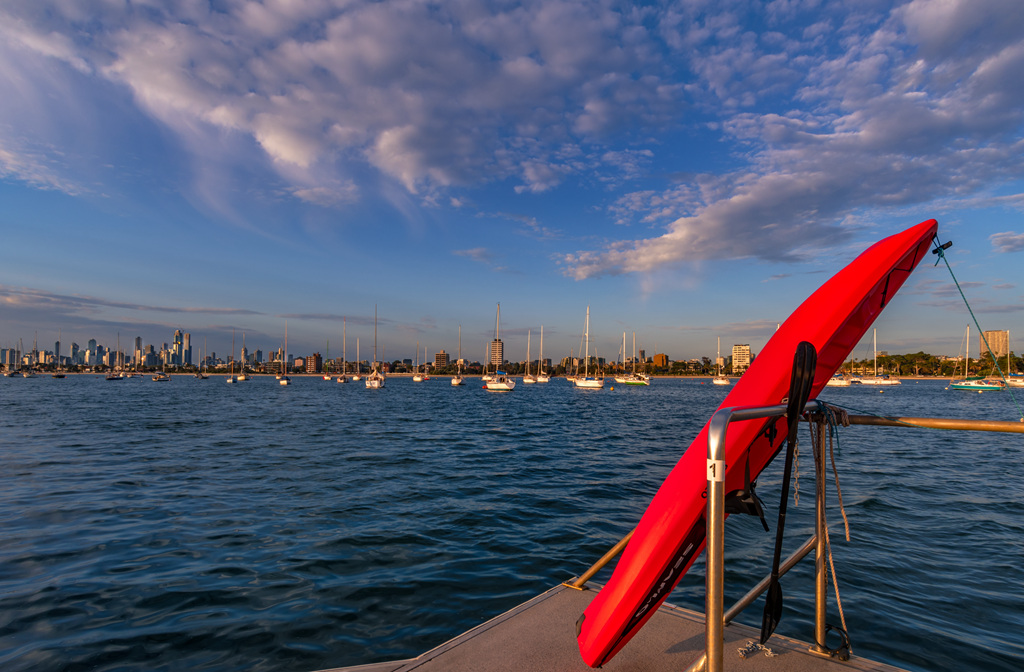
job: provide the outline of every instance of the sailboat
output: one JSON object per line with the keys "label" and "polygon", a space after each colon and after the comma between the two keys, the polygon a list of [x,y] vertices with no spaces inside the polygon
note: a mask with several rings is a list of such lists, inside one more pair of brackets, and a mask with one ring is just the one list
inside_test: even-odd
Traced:
{"label": "sailboat", "polygon": [[328,367],[329,359],[329,340],[327,341],[326,354],[324,364],[325,371],[321,379],[332,382],[333,378],[329,373],[325,372]]}
{"label": "sailboat", "polygon": [[464,385],[464,379],[462,375],[461,337],[461,325],[459,325],[458,359],[457,366],[457,371],[456,375],[452,377],[451,382],[452,386]]}
{"label": "sailboat", "polygon": [[1011,354],[1009,345],[1010,341],[1009,336],[1009,331],[1007,331],[1007,370],[1006,377],[1007,385],[1011,387],[1024,387],[1024,376],[1013,373],[1013,368],[1011,364]]}
{"label": "sailboat", "polygon": [[357,352],[356,371],[352,377],[352,381],[356,382],[362,379],[361,372],[360,345],[360,341],[357,336]]}
{"label": "sailboat", "polygon": [[343,320],[343,348],[342,371],[341,375],[337,377],[336,382],[344,384],[348,382],[346,356],[346,322],[344,317]]}
{"label": "sailboat", "polygon": [[541,327],[541,335],[538,364],[538,373],[536,377],[536,383],[546,383],[550,382],[550,376],[544,371],[543,346],[543,324]]}
{"label": "sailboat", "polygon": [[[416,361],[413,378],[412,377],[413,382],[422,382],[428,379],[426,375],[421,373],[419,369],[418,355],[419,349],[419,343],[417,340],[416,351]],[[424,351],[424,359],[426,363],[426,348]]]}
{"label": "sailboat", "polygon": [[282,357],[282,374],[278,381],[280,385],[290,385],[291,381],[287,374],[287,364],[288,360],[287,349],[287,321],[285,324],[285,332],[284,347]]}
{"label": "sailboat", "polygon": [[[378,369],[377,354],[377,308],[375,303],[374,339],[374,358],[371,373],[366,377],[365,384],[368,389],[379,389],[385,386],[386,379],[384,373]],[[418,343],[417,345],[417,357],[418,355]]]}
{"label": "sailboat", "polygon": [[243,332],[243,347],[240,353],[240,373],[234,378],[239,382],[247,381],[252,378],[246,374],[245,369],[246,357],[241,354],[246,353],[245,340],[245,332]]}
{"label": "sailboat", "polygon": [[[969,355],[970,333],[969,323],[966,328],[964,344],[965,342],[965,346],[961,351],[966,353],[964,372],[964,377],[958,380],[956,370],[946,389],[953,389],[983,392],[984,391],[1001,391],[1006,387],[1002,380],[995,379],[991,379],[980,376],[971,377],[969,374],[970,356]],[[979,361],[981,354],[979,345]]]}
{"label": "sailboat", "polygon": [[587,306],[586,318],[584,334],[585,347],[584,362],[585,366],[584,375],[581,377],[577,375],[573,382],[575,386],[582,389],[603,389],[605,381],[603,377],[593,377],[589,376],[589,305]]}
{"label": "sailboat", "polygon": [[[202,368],[203,364],[202,353],[202,349],[200,349],[199,354],[199,364],[194,375],[195,379],[208,379],[208,376],[204,374]],[[205,344],[205,338],[204,341]]]}
{"label": "sailboat", "polygon": [[716,359],[717,373],[712,382],[716,385],[730,385],[731,381],[728,376],[724,375],[721,362],[722,360],[720,350],[720,337],[717,338],[717,352]]}
{"label": "sailboat", "polygon": [[232,337],[232,352],[230,356],[231,363],[229,375],[226,380],[228,384],[237,382],[237,377],[234,373],[234,353],[235,335],[235,331],[233,328]]}
{"label": "sailboat", "polygon": [[[514,380],[507,375],[507,373],[498,369],[499,363],[495,361],[495,372],[490,378],[484,377],[485,382],[482,388],[489,391],[505,392],[512,391],[516,384]],[[497,306],[495,341],[500,340],[500,302]]]}
{"label": "sailboat", "polygon": [[153,382],[168,382],[171,380],[169,376],[165,371],[166,365],[166,360],[163,360],[161,370],[156,372],[152,377]]}
{"label": "sailboat", "polygon": [[881,386],[901,385],[901,381],[897,378],[892,378],[887,375],[879,376],[877,365],[877,329],[873,329],[873,349],[874,375],[871,377],[862,377],[859,382],[864,385]]}
{"label": "sailboat", "polygon": [[118,332],[117,345],[117,350],[114,359],[114,370],[112,371],[106,376],[106,380],[121,380],[125,378],[121,372],[121,367],[118,361],[118,356],[120,355],[119,336]]}
{"label": "sailboat", "polygon": [[636,372],[636,365],[637,360],[636,351],[636,346],[635,331],[632,335],[633,341],[633,354],[632,358],[633,362],[633,370],[631,374],[624,384],[634,386],[642,385],[646,386],[650,386],[650,376],[646,374]]}
{"label": "sailboat", "polygon": [[618,370],[620,365],[619,366],[620,355],[622,359],[621,369],[622,367],[622,373],[617,375],[613,375],[613,381],[624,385],[629,378],[629,374],[625,372],[625,363],[624,359],[625,355],[625,332],[623,332],[622,345],[621,343],[619,354],[616,361],[616,370]]}
{"label": "sailboat", "polygon": [[484,365],[484,369],[481,378],[482,382],[487,382],[492,380],[493,376],[489,372],[490,362],[491,360],[489,346],[485,346],[485,355],[483,359]]}
{"label": "sailboat", "polygon": [[530,374],[530,341],[531,333],[528,329],[528,340],[526,364],[526,372],[523,378],[523,384],[533,384],[537,382],[537,377]]}

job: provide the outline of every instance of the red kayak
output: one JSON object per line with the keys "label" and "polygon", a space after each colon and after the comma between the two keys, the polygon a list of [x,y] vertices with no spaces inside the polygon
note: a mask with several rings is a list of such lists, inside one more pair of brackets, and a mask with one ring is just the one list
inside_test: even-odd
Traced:
{"label": "red kayak", "polygon": [[[906,279],[926,255],[937,229],[936,220],[929,220],[874,244],[807,298],[779,328],[718,408],[776,405],[788,396],[794,352],[801,341],[809,341],[818,352],[811,398],[819,394]],[[704,548],[708,429],[707,423],[666,479],[645,512],[612,575],[578,621],[578,643],[583,661],[597,668],[611,659],[656,611]],[[732,424],[727,435],[725,492],[744,489],[746,464],[754,480],[784,443],[787,427],[785,417],[774,420],[751,420]]]}

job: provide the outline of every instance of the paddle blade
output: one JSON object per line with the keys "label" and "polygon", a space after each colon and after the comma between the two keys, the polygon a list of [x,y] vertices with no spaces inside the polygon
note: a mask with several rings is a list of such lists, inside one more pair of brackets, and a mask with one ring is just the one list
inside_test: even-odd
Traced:
{"label": "paddle blade", "polygon": [[770,638],[781,619],[783,602],[783,595],[780,583],[776,577],[771,582],[767,591],[762,620],[760,639],[762,646]]}

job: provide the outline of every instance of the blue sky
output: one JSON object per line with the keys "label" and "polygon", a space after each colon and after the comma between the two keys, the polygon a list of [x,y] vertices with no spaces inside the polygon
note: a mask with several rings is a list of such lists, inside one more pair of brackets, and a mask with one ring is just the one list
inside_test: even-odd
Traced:
{"label": "blue sky", "polygon": [[[984,327],[1024,335],[1020,262],[1024,261],[1024,5],[1017,0],[874,2],[686,0],[679,2],[374,2],[318,0],[204,1],[37,0],[0,3],[0,348],[33,339],[50,349],[61,329],[64,343],[142,339],[160,345],[179,327],[220,354],[229,351],[232,329],[246,332],[249,348],[278,348],[288,322],[290,352],[340,354],[343,316],[347,319],[349,357],[372,350],[374,305],[379,311],[379,343],[388,359],[414,357],[416,344],[454,353],[461,323],[464,355],[482,358],[500,300],[507,356],[525,358],[527,330],[545,329],[545,356],[559,358],[578,346],[588,304],[594,350],[614,359],[624,332],[636,332],[640,347],[678,359],[714,354],[715,339],[759,347],[802,300],[871,242],[926,219],[939,219],[941,237],[955,241],[949,258]],[[925,262],[878,322],[880,350],[957,354],[968,315],[945,270]]]}

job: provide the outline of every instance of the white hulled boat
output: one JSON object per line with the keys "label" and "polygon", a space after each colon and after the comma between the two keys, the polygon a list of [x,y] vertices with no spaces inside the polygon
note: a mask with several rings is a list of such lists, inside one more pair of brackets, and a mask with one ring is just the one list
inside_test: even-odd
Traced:
{"label": "white hulled boat", "polygon": [[537,377],[530,374],[530,338],[531,334],[529,329],[528,332],[528,342],[526,364],[525,374],[523,377],[523,384],[535,384],[537,381]]}
{"label": "white hulled boat", "polygon": [[365,378],[365,386],[369,389],[380,389],[385,387],[386,378],[383,372],[378,369],[377,354],[377,308],[375,304],[374,339],[374,359],[371,373]]}
{"label": "white hulled boat", "polygon": [[285,333],[284,346],[282,356],[282,372],[278,380],[279,385],[290,385],[291,381],[287,374],[287,364],[288,360],[287,351],[287,321],[285,327]]}
{"label": "white hulled boat", "polygon": [[991,378],[986,378],[982,376],[974,377],[969,376],[969,370],[970,358],[969,353],[970,331],[968,323],[966,330],[965,337],[965,346],[964,350],[966,354],[964,370],[964,376],[961,380],[956,378],[956,371],[954,371],[954,378],[950,380],[947,389],[951,389],[984,392],[985,391],[1002,391],[1006,386],[1002,380]]}
{"label": "white hulled boat", "polygon": [[[516,384],[514,380],[507,375],[507,373],[498,369],[499,364],[495,361],[495,371],[493,375],[489,376],[485,375],[483,389],[490,391],[507,392],[514,390]],[[495,341],[500,340],[500,302],[497,307],[496,322]],[[493,360],[493,352],[491,358]]]}
{"label": "white hulled boat", "polygon": [[583,389],[603,389],[605,382],[603,376],[599,377],[597,376],[591,377],[589,374],[589,305],[587,308],[584,335],[585,348],[584,363],[584,375],[581,377],[577,375],[573,382],[575,387]]}
{"label": "white hulled boat", "polygon": [[873,329],[873,349],[874,375],[871,377],[863,377],[859,379],[860,384],[875,386],[886,386],[901,385],[901,381],[897,378],[893,378],[886,374],[879,376],[877,365],[877,329]]}
{"label": "white hulled boat", "polygon": [[541,329],[541,335],[538,364],[538,373],[536,377],[536,383],[546,383],[550,382],[550,376],[544,371],[543,346],[543,338],[544,328],[542,324]]}
{"label": "white hulled boat", "polygon": [[452,386],[464,385],[464,379],[462,375],[461,337],[461,325],[459,325],[459,335],[458,354],[457,371],[456,375],[452,377],[451,382]]}
{"label": "white hulled boat", "polygon": [[721,362],[722,360],[720,352],[720,337],[718,337],[717,344],[718,342],[716,359],[717,373],[715,377],[713,378],[712,383],[716,385],[731,385],[731,380],[723,372]]}
{"label": "white hulled boat", "polygon": [[336,382],[344,384],[348,382],[346,356],[346,321],[343,316],[343,353],[342,370],[341,375],[337,376]]}

